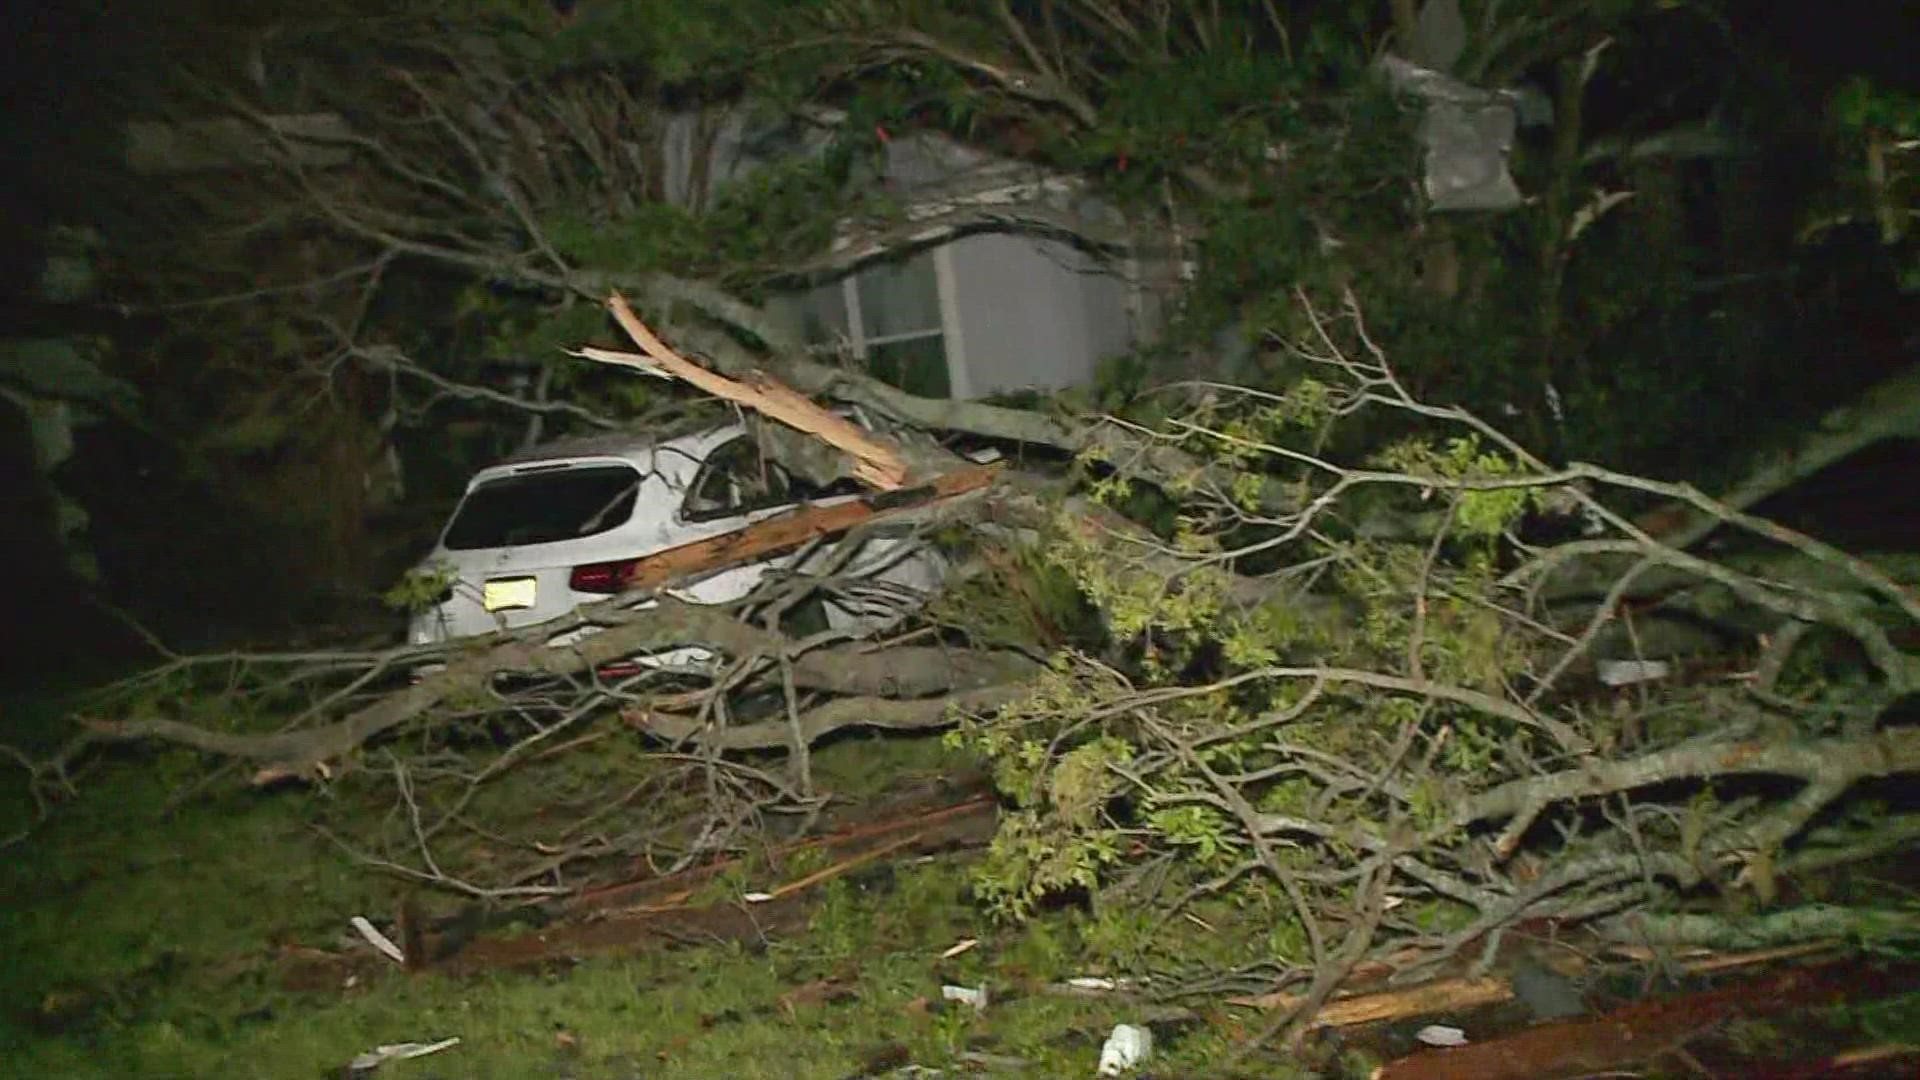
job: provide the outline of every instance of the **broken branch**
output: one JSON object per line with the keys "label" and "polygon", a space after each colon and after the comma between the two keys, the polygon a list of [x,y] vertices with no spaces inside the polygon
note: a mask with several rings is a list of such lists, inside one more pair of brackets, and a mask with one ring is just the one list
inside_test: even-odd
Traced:
{"label": "broken branch", "polygon": [[[796,647],[785,635],[739,622],[728,610],[663,598],[652,607],[627,611],[612,603],[583,609],[576,618],[530,628],[539,637],[513,636],[449,662],[447,667],[334,723],[316,728],[272,734],[225,733],[166,718],[124,721],[82,720],[82,740],[121,741],[154,738],[219,755],[263,762],[259,782],[321,774],[326,764],[460,694],[488,686],[494,676],[506,673],[569,675],[595,670],[608,663],[652,650],[700,644],[735,656],[778,655]],[[866,652],[850,648],[813,650],[793,658],[795,684],[836,693],[915,697],[951,690],[973,690],[1023,679],[1036,665],[1020,656],[925,647]],[[605,629],[564,648],[548,648],[543,640],[580,624],[602,624]]]}
{"label": "broken branch", "polygon": [[887,444],[763,372],[754,372],[746,381],[736,381],[690,361],[665,344],[636,315],[622,295],[616,292],[606,301],[609,310],[645,356],[590,347],[581,348],[575,355],[601,362],[636,368],[650,373],[680,379],[713,396],[739,404],[831,444],[856,459],[855,476],[869,486],[885,490],[897,489],[905,482],[907,467],[897,452]]}
{"label": "broken branch", "polygon": [[708,573],[762,558],[816,538],[833,535],[911,508],[917,509],[981,489],[993,480],[994,470],[979,466],[944,475],[920,487],[828,506],[808,506],[737,530],[670,548],[641,559],[632,566],[625,580],[625,589],[648,589],[697,573]]}
{"label": "broken branch", "polygon": [[[982,711],[1002,706],[1032,694],[1033,688],[1022,683],[981,688],[945,697],[902,700],[874,697],[850,697],[837,699],[801,714],[798,723],[802,740],[809,744],[837,730],[859,726],[891,730],[926,730],[950,725],[956,713]],[[636,728],[676,743],[689,740],[700,746],[729,751],[775,749],[793,744],[793,724],[785,718],[734,727],[709,727],[699,719],[632,708],[623,715]]]}

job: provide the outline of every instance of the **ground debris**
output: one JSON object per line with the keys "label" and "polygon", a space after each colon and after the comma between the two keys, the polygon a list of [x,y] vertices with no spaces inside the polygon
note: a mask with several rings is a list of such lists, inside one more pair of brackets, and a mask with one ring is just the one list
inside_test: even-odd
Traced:
{"label": "ground debris", "polygon": [[1447,1025],[1429,1025],[1420,1029],[1415,1036],[1418,1041],[1429,1046],[1448,1047],[1467,1045],[1468,1040],[1465,1033],[1461,1028]]}
{"label": "ground debris", "polygon": [[1635,1002],[1599,1016],[1537,1025],[1503,1036],[1465,1045],[1419,1052],[1374,1070],[1372,1080],[1519,1080],[1598,1073],[1632,1067],[1681,1050],[1685,1043],[1732,1020],[1833,1004],[1863,992],[1876,996],[1911,981],[1916,972],[1908,969],[1902,977],[1856,962],[1834,962],[1815,966],[1783,968],[1744,982],[1684,995]]}
{"label": "ground debris", "polygon": [[356,1077],[372,1073],[389,1061],[402,1060],[432,1055],[459,1045],[461,1040],[457,1035],[432,1042],[413,1042],[382,1045],[355,1057],[348,1067],[348,1075]]}
{"label": "ground debris", "polygon": [[1151,1056],[1153,1045],[1152,1034],[1147,1028],[1128,1024],[1118,1024],[1112,1030],[1101,1050],[1098,1065],[1098,1074],[1103,1077],[1118,1076],[1140,1065]]}

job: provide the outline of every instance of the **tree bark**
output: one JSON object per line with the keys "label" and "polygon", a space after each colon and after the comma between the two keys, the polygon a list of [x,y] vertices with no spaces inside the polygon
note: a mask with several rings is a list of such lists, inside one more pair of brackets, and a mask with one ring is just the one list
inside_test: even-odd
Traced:
{"label": "tree bark", "polygon": [[[1735,509],[1745,510],[1866,448],[1888,439],[1920,436],[1920,367],[1910,366],[1898,374],[1878,384],[1853,401],[1831,411],[1793,441],[1761,455],[1742,481],[1720,496],[1719,501]],[[1682,549],[1696,545],[1720,525],[1718,521],[1689,507],[1673,503],[1647,514],[1641,519],[1665,544]]]}
{"label": "tree bark", "polygon": [[[833,732],[854,727],[912,731],[928,730],[948,726],[957,713],[994,709],[1032,694],[1032,687],[1022,682],[958,692],[952,695],[905,700],[867,696],[840,698],[799,714],[800,737],[809,744]],[[621,714],[635,728],[674,743],[690,742],[705,747],[729,751],[775,749],[791,746],[795,736],[794,725],[785,718],[732,727],[711,726],[689,717],[630,707]]]}

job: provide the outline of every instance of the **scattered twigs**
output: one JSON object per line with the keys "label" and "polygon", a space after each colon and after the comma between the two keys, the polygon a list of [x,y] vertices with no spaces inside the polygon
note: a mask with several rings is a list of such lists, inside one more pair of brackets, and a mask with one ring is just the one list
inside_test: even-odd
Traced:
{"label": "scattered twigs", "polygon": [[[781,635],[740,622],[728,610],[661,598],[640,609],[623,600],[580,610],[575,624],[600,623],[605,629],[565,649],[547,648],[543,641],[570,628],[565,621],[480,641],[449,658],[445,668],[325,726],[265,735],[225,732],[166,718],[116,721],[84,719],[83,739],[118,741],[149,738],[178,743],[213,754],[263,763],[256,781],[325,774],[328,764],[370,741],[435,709],[450,698],[485,687],[500,675],[574,676],[638,653],[693,644],[709,646],[735,656],[776,654],[793,646]],[[845,694],[885,694],[912,697],[949,689],[968,689],[1002,683],[1031,671],[1033,664],[1019,657],[910,647],[884,655],[822,649],[797,656],[792,670],[803,686]]]}
{"label": "scattered twigs", "polygon": [[[776,862],[799,850],[819,848],[833,850],[862,841],[910,831],[931,834],[949,830],[966,819],[991,819],[996,811],[990,798],[974,797],[957,803],[904,817],[892,817],[851,828],[776,845],[766,852],[768,859]],[[591,911],[627,906],[643,901],[647,911],[682,905],[696,890],[700,883],[742,865],[740,858],[727,858],[664,877],[657,876],[585,890],[566,904],[569,911]]]}

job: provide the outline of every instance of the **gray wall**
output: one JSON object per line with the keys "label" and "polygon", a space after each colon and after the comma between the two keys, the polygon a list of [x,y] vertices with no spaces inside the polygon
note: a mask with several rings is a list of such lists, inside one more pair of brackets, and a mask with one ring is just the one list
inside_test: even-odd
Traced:
{"label": "gray wall", "polygon": [[1126,350],[1134,339],[1126,284],[1118,275],[1097,265],[1088,255],[1065,243],[1009,234],[975,234],[949,245],[965,375],[956,371],[956,393],[974,397],[1026,388],[1055,389],[1090,383],[1100,360]]}

